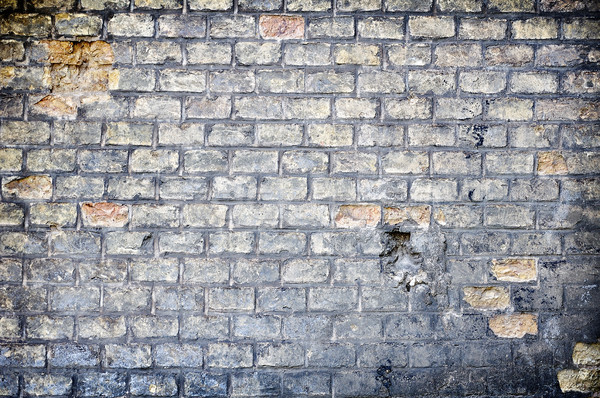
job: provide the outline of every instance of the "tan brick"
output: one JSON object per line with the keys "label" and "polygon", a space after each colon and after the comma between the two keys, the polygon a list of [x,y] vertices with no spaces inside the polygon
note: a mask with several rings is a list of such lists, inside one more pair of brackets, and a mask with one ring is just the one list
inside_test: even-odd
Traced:
{"label": "tan brick", "polygon": [[384,207],[384,223],[391,225],[416,225],[420,227],[426,227],[430,225],[431,206],[425,205],[419,206],[391,207]]}
{"label": "tan brick", "polygon": [[339,207],[335,220],[336,226],[340,228],[374,227],[379,223],[381,215],[381,208],[377,205],[343,205]]}
{"label": "tan brick", "polygon": [[3,178],[3,194],[11,197],[15,197],[21,199],[50,199],[52,195],[52,180],[50,176],[44,175],[34,175],[26,177]]}
{"label": "tan brick", "polygon": [[558,23],[556,19],[552,18],[534,17],[526,20],[514,21],[512,24],[512,35],[514,39],[553,39],[558,37]]}
{"label": "tan brick", "polygon": [[575,346],[572,355],[574,364],[580,366],[600,366],[600,343],[586,343],[578,342]]}
{"label": "tan brick", "polygon": [[489,321],[489,326],[496,336],[506,338],[523,338],[526,334],[533,335],[537,335],[538,331],[537,321],[537,317],[535,314],[523,313],[515,313],[517,314],[499,315],[492,317]]}
{"label": "tan brick", "polygon": [[467,287],[463,288],[464,300],[472,307],[478,309],[490,310],[501,309],[506,309],[510,304],[509,289],[504,287],[484,286],[486,287]]}
{"label": "tan brick", "polygon": [[492,272],[496,279],[501,281],[516,282],[523,282],[536,280],[537,276],[536,261],[532,258],[509,258],[497,260],[497,259],[492,260]]}
{"label": "tan brick", "polygon": [[275,15],[261,15],[259,19],[259,31],[262,38],[269,39],[302,39],[304,36],[305,24],[303,16]]}
{"label": "tan brick", "polygon": [[410,16],[408,24],[411,37],[430,38],[446,38],[454,36],[454,18],[445,16],[438,17],[434,16]]}
{"label": "tan brick", "polygon": [[489,0],[488,7],[491,11],[508,12],[533,12],[535,0]]}
{"label": "tan brick", "polygon": [[85,225],[97,227],[122,227],[128,223],[128,206],[105,202],[98,202],[96,203],[85,203],[81,205],[82,218]]}
{"label": "tan brick", "polygon": [[568,369],[559,371],[557,375],[559,385],[562,391],[565,392],[571,391],[576,392],[588,393],[600,390],[600,370],[596,369],[587,369],[582,369],[574,370]]}
{"label": "tan brick", "polygon": [[537,170],[539,175],[564,175],[568,174],[568,169],[566,161],[562,153],[558,151],[551,151],[547,152],[542,152],[538,153],[538,163]]}
{"label": "tan brick", "polygon": [[595,40],[600,39],[600,22],[596,19],[577,18],[570,20],[566,21],[563,25],[563,34],[565,39],[588,40]]}

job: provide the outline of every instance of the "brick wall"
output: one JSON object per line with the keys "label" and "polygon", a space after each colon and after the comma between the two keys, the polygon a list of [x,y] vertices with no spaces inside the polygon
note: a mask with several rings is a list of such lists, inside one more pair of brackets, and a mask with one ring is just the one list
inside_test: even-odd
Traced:
{"label": "brick wall", "polygon": [[529,397],[574,396],[600,390],[600,261],[600,181],[600,100],[600,5],[594,0],[342,0],[178,0],[2,0],[0,22],[0,396],[196,396]]}

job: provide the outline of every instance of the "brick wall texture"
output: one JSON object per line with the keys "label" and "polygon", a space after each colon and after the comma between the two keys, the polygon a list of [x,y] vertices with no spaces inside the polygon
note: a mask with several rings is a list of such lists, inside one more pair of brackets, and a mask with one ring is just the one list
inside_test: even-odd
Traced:
{"label": "brick wall texture", "polygon": [[0,0],[0,396],[13,397],[312,397],[581,397],[600,392],[600,98],[600,2],[590,0]]}

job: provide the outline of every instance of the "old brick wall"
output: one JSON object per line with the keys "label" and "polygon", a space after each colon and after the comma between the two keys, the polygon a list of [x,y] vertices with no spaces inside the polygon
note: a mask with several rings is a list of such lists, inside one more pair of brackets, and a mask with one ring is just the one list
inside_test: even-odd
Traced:
{"label": "old brick wall", "polygon": [[600,390],[600,232],[600,151],[600,4],[595,0],[126,0],[1,0],[0,33],[0,396],[76,396],[86,397],[161,396],[510,397],[573,397]]}

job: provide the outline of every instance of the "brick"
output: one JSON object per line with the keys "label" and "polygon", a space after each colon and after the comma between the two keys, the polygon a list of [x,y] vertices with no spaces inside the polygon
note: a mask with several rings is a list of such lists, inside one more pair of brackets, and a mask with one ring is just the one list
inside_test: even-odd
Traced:
{"label": "brick", "polygon": [[404,22],[403,18],[387,17],[386,18],[380,17],[369,17],[358,21],[358,32],[360,37],[372,39],[394,39],[398,40],[404,38]]}
{"label": "brick", "polygon": [[[332,288],[310,288],[309,291],[308,307],[313,310],[320,311],[337,311],[342,310],[349,311],[356,308],[358,301],[358,293],[356,289],[343,287],[336,287]],[[308,351],[306,356],[309,356]]]}
{"label": "brick", "polygon": [[348,146],[352,144],[353,138],[353,130],[351,125],[316,124],[310,124],[308,131],[309,142],[316,146],[332,147],[343,146]]}
{"label": "brick", "polygon": [[325,43],[305,43],[303,44],[294,44],[286,45],[284,52],[284,60],[286,64],[292,65],[303,66],[301,65],[310,66],[327,65],[331,63],[330,45]]}
{"label": "brick", "polygon": [[408,206],[404,207],[384,207],[384,223],[391,225],[416,225],[421,227],[425,227],[429,225],[431,214],[431,210],[430,206]]}
{"label": "brick", "polygon": [[279,280],[279,261],[263,260],[242,260],[236,261],[233,266],[231,279],[238,284],[253,284],[275,282]]}
{"label": "brick", "polygon": [[412,119],[427,119],[431,117],[432,113],[432,104],[429,99],[413,97],[408,99],[385,99],[383,105],[385,112],[386,118],[403,120]]}
{"label": "brick", "polygon": [[117,14],[109,20],[107,30],[108,28],[108,33],[116,36],[139,37],[152,37],[154,34],[154,22],[152,16],[148,14]]}
{"label": "brick", "polygon": [[499,45],[497,46],[490,46],[485,49],[485,60],[488,65],[493,66],[523,66],[533,64],[533,47],[526,45]]}
{"label": "brick", "polygon": [[597,343],[585,343],[577,342],[573,350],[573,361],[576,365],[585,366],[597,366],[600,361],[600,348]]}
{"label": "brick", "polygon": [[51,17],[47,15],[31,14],[24,14],[12,13],[0,19],[0,34],[5,35],[25,36],[42,37],[48,37],[52,28]]}
{"label": "brick", "polygon": [[355,197],[355,184],[353,180],[346,178],[313,178],[313,199],[318,200],[334,200],[341,201],[350,200]]}
{"label": "brick", "polygon": [[20,61],[24,58],[25,52],[24,48],[23,43],[13,40],[2,40],[0,43],[0,59],[4,62],[11,62]]}
{"label": "brick", "polygon": [[127,378],[126,374],[114,373],[82,373],[77,380],[77,387],[76,394],[83,396],[99,396],[116,394],[114,395],[123,395],[127,393]]}
{"label": "brick", "polygon": [[433,216],[436,223],[444,227],[451,228],[473,228],[482,225],[483,210],[481,208],[467,205],[447,205],[445,206],[437,206]]}
{"label": "brick", "polygon": [[190,0],[189,6],[191,10],[207,10],[212,11],[225,10],[230,10],[233,6],[233,0]]}
{"label": "brick", "polygon": [[463,290],[463,298],[470,306],[476,309],[482,309],[486,310],[495,309],[504,309],[508,307],[510,303],[509,293],[507,288],[499,287],[465,287]]}
{"label": "brick", "polygon": [[102,29],[102,18],[98,16],[78,13],[69,14],[63,13],[55,15],[55,28],[58,35],[73,36],[99,36]]}
{"label": "brick", "polygon": [[79,317],[79,337],[86,339],[112,339],[125,336],[126,331],[125,322],[125,318],[121,316],[119,317],[102,316],[100,317]]}
{"label": "brick", "polygon": [[413,182],[410,191],[410,196],[415,201],[450,201],[457,200],[458,196],[457,191],[457,184],[455,180],[449,179],[418,179]]}
{"label": "brick", "polygon": [[77,212],[76,204],[60,203],[37,203],[30,206],[30,223],[35,225],[54,226],[73,226],[76,224]]}
{"label": "brick", "polygon": [[501,72],[481,72],[464,72],[460,74],[459,85],[462,91],[473,93],[478,93],[489,94],[498,93],[504,90],[506,86],[506,75]]}
{"label": "brick", "polygon": [[551,151],[549,152],[542,152],[538,153],[538,164],[537,168],[538,174],[543,175],[563,175],[569,172],[567,164],[565,159],[562,153],[557,151]]}
{"label": "brick", "polygon": [[472,119],[482,114],[483,108],[480,100],[473,99],[440,98],[436,100],[436,117],[440,119],[454,119],[461,120]]}
{"label": "brick", "polygon": [[492,260],[492,272],[496,279],[503,281],[516,282],[523,282],[535,280],[537,279],[537,268],[535,259],[529,258],[506,258],[508,259]]}
{"label": "brick", "polygon": [[230,37],[247,38],[255,37],[256,34],[255,29],[255,16],[240,15],[238,16],[217,16],[210,18],[210,37],[215,38],[226,38]]}
{"label": "brick", "polygon": [[466,66],[473,67],[481,65],[482,59],[480,48],[478,44],[439,44],[434,51],[435,63],[438,66],[455,67]]}
{"label": "brick", "polygon": [[455,90],[455,72],[445,72],[421,70],[417,71],[409,71],[408,76],[408,91],[423,94],[432,94],[441,95]]}
{"label": "brick", "polygon": [[58,375],[53,375],[47,374],[45,375],[27,375],[25,378],[25,383],[24,390],[27,394],[35,396],[44,395],[64,395],[70,393],[72,386],[72,379],[69,377]]}
{"label": "brick", "polygon": [[155,375],[132,375],[130,379],[130,393],[137,395],[142,395],[145,393],[150,393],[154,395],[169,396],[177,393],[177,385],[175,375],[170,375],[159,374]]}
{"label": "brick", "polygon": [[475,0],[441,0],[437,7],[443,12],[480,12],[482,8],[481,4]]}
{"label": "brick", "polygon": [[584,40],[592,40],[599,39],[600,37],[598,33],[599,28],[597,20],[585,18],[575,18],[563,23],[563,35],[565,39]]}
{"label": "brick", "polygon": [[256,178],[248,176],[237,176],[235,177],[215,177],[213,181],[212,196],[215,199],[255,199],[257,194]]}
{"label": "brick", "polygon": [[[164,37],[175,38],[179,37],[190,38],[203,38],[206,33],[206,20],[204,17],[177,15],[163,15],[158,18],[158,33],[159,37]],[[193,7],[193,2],[191,2],[190,7]]]}
{"label": "brick", "polygon": [[512,12],[534,12],[534,2],[530,0],[491,0],[489,6],[488,4],[489,9],[495,12],[501,12],[505,13]]}
{"label": "brick", "polygon": [[453,37],[455,33],[454,18],[450,17],[419,16],[411,16],[409,19],[408,26],[411,37],[422,38],[428,38],[432,39]]}
{"label": "brick", "polygon": [[558,139],[558,126],[554,125],[546,125],[540,124],[538,125],[531,125],[519,126],[515,128],[511,128],[509,132],[509,137],[512,144],[511,146],[518,147],[527,147],[544,148],[556,146]]}
{"label": "brick", "polygon": [[31,176],[21,178],[17,177],[13,177],[3,178],[2,193],[8,197],[29,200],[50,199],[52,195],[52,180],[50,176],[44,175],[33,175]]}
{"label": "brick", "polygon": [[308,19],[307,36],[312,39],[321,38],[349,38],[354,37],[355,29],[354,19],[350,17],[340,16],[338,17],[321,17]]}
{"label": "brick", "polygon": [[489,322],[490,329],[499,337],[510,338],[523,338],[526,334],[533,335],[537,335],[538,331],[537,322],[537,317],[535,314],[519,313],[521,314],[499,315],[495,316],[490,319]]}
{"label": "brick", "polygon": [[202,347],[198,345],[186,344],[164,343],[163,344],[157,345],[155,351],[156,362],[158,366],[165,367],[193,367],[198,368],[203,366],[203,351]]}
{"label": "brick", "polygon": [[539,100],[536,104],[536,118],[540,120],[593,120],[597,119],[600,109],[600,104],[597,102],[584,100],[577,98],[564,98],[560,101],[552,100]]}
{"label": "brick", "polygon": [[487,115],[490,119],[510,121],[519,121],[530,120],[533,116],[533,101],[524,99],[512,98],[505,98],[490,101],[488,106]]}
{"label": "brick", "polygon": [[179,99],[162,96],[148,96],[144,97],[140,97],[135,101],[133,111],[134,117],[145,119],[174,120],[178,120],[181,115],[181,107]]}
{"label": "brick", "polygon": [[520,228],[524,229],[534,227],[534,222],[535,212],[530,208],[524,206],[514,205],[493,205],[488,207],[484,220],[484,224],[489,227],[510,228]]}
{"label": "brick", "polygon": [[304,233],[286,232],[274,232],[272,233],[260,233],[259,238],[259,245],[258,249],[260,254],[289,254],[291,255],[305,252],[306,244],[306,237]]}
{"label": "brick", "polygon": [[176,336],[178,332],[178,323],[177,318],[168,317],[164,317],[159,318],[154,316],[148,316],[142,315],[140,316],[136,316],[131,319],[131,328],[134,338],[147,338]]}
{"label": "brick", "polygon": [[253,233],[242,231],[237,231],[233,232],[219,232],[211,234],[209,238],[209,252],[214,254],[227,253],[251,253],[254,249],[255,239]]}
{"label": "brick", "polygon": [[165,70],[160,72],[159,81],[160,91],[191,92],[198,93],[206,91],[206,82],[205,73],[201,71],[173,70]]}
{"label": "brick", "polygon": [[232,48],[230,44],[203,42],[198,42],[196,43],[190,43],[186,45],[187,53],[187,59],[189,64],[219,64],[226,65],[230,63],[232,59]]}
{"label": "brick", "polygon": [[428,44],[412,43],[414,44],[400,45],[396,45],[386,46],[387,58],[391,65],[396,66],[412,65],[417,66],[423,66],[429,64],[431,61],[431,46]]}
{"label": "brick", "polygon": [[0,206],[0,225],[4,226],[15,225],[21,225],[24,220],[24,209],[20,206],[15,204],[9,203],[2,203]]}
{"label": "brick", "polygon": [[459,31],[458,35],[459,39],[486,40],[501,40],[506,37],[507,27],[507,21],[503,19],[479,18],[464,18],[460,20]]}
{"label": "brick", "polygon": [[133,228],[156,228],[162,226],[169,228],[170,227],[175,227],[179,226],[179,207],[170,205],[132,205],[132,220],[131,224]]}
{"label": "brick", "polygon": [[334,155],[333,160],[333,167],[332,172],[336,174],[339,173],[359,173],[372,174],[376,173],[378,160],[376,154],[372,153],[348,152],[339,152]]}
{"label": "brick", "polygon": [[207,364],[209,367],[226,368],[240,368],[251,367],[253,363],[253,350],[251,345],[248,345],[221,343],[208,344],[207,355]]}
{"label": "brick", "polygon": [[277,171],[278,163],[278,156],[276,151],[250,151],[240,150],[233,153],[231,160],[231,171],[238,173],[273,173]]}
{"label": "brick", "polygon": [[72,366],[91,367],[99,365],[99,347],[96,345],[84,345],[73,343],[63,343],[61,344],[55,344],[51,346],[48,352],[48,360],[52,367],[68,367]]}
{"label": "brick", "polygon": [[[215,124],[207,129],[207,141],[210,146],[236,146],[249,145],[254,142],[254,129],[252,125],[244,124]],[[193,153],[203,153],[200,151],[194,151]],[[212,151],[216,155],[216,151]]]}
{"label": "brick", "polygon": [[232,211],[232,219],[235,226],[242,227],[274,227],[278,226],[279,212],[277,205],[263,204],[249,204],[247,205],[234,205]]}
{"label": "brick", "polygon": [[262,38],[267,39],[300,39],[304,37],[304,18],[300,16],[270,15],[261,15],[259,19],[259,32]]}
{"label": "brick", "polygon": [[552,93],[557,91],[558,87],[558,79],[556,75],[548,73],[516,73],[512,75],[510,82],[510,91],[518,93]]}
{"label": "brick", "polygon": [[380,65],[381,61],[381,51],[379,47],[380,46],[363,44],[342,44],[334,46],[334,55],[335,63],[339,65],[349,64],[362,65],[367,65],[371,66]]}
{"label": "brick", "polygon": [[14,148],[2,148],[0,151],[0,170],[4,172],[7,171],[20,171],[22,167],[23,157],[22,150]]}
{"label": "brick", "polygon": [[165,150],[136,149],[131,154],[130,167],[133,172],[174,172],[178,167],[178,155],[177,151]]}
{"label": "brick", "polygon": [[422,174],[428,171],[429,167],[429,157],[425,152],[409,151],[405,151],[391,152],[384,155],[381,160],[382,167],[385,174]]}
{"label": "brick", "polygon": [[265,146],[287,146],[291,144],[298,145],[302,142],[303,128],[300,124],[258,124],[256,127],[257,140],[260,145]]}
{"label": "brick", "polygon": [[502,153],[493,153],[486,156],[485,163],[485,167],[488,173],[497,174],[531,174],[533,167],[533,155],[525,152],[516,152],[512,153],[504,152]]}
{"label": "brick", "polygon": [[566,78],[563,83],[563,91],[571,93],[595,93],[599,91],[600,80],[600,76],[597,72],[591,71],[581,71],[579,72],[571,72],[567,74]]}

